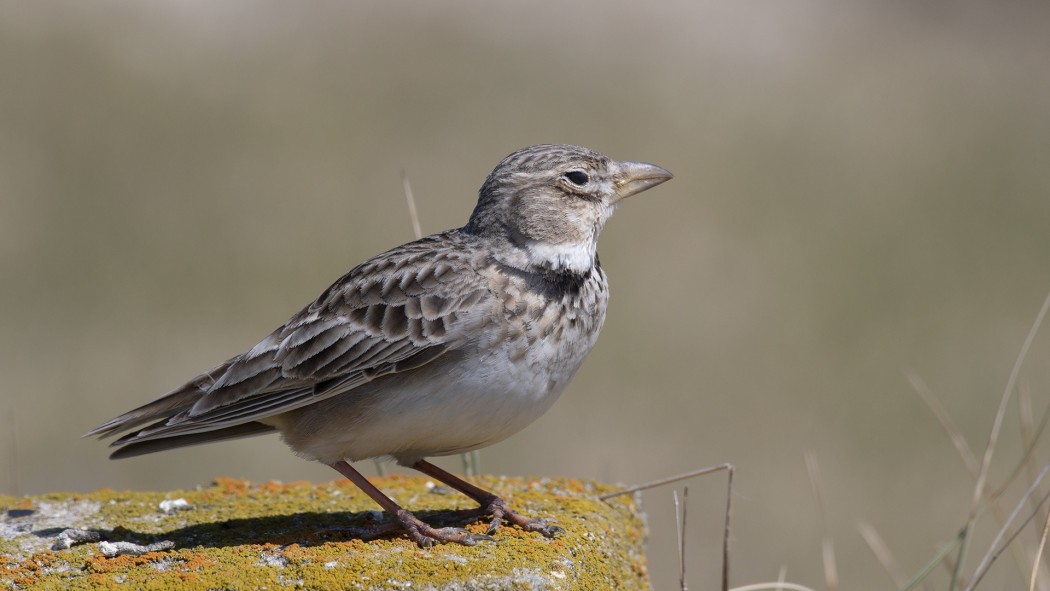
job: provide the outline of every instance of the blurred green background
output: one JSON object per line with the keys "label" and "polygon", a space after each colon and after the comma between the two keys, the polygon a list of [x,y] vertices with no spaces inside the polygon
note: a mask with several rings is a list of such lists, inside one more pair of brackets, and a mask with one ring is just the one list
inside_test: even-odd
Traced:
{"label": "blurred green background", "polygon": [[[802,457],[810,449],[820,459],[828,520],[845,589],[894,588],[854,528],[860,518],[873,524],[910,575],[964,524],[973,480],[904,374],[913,370],[937,393],[975,449],[982,450],[1007,376],[1050,284],[1050,4],[1045,2],[739,1],[637,3],[134,2],[7,2],[0,11],[0,426],[0,490],[6,493],[113,488],[159,489],[194,486],[221,475],[257,480],[334,479],[330,469],[296,459],[274,436],[110,463],[104,443],[79,439],[83,432],[253,345],[353,264],[413,237],[400,177],[411,178],[425,233],[464,224],[484,175],[508,152],[537,142],[579,143],[620,159],[650,160],[676,173],[676,179],[623,205],[604,233],[600,250],[614,293],[604,336],[562,400],[538,424],[481,454],[484,471],[639,482],[727,460],[737,466],[733,584],[775,579],[783,565],[789,580],[822,589],[819,516]],[[716,475],[690,484],[689,577],[693,589],[717,585],[724,477]],[[652,520],[651,569],[656,589],[676,588],[677,572],[670,488],[645,497]],[[1038,336],[1023,372],[1039,414],[1048,405],[1050,334]],[[1016,412],[1009,412],[992,482],[1010,473],[1020,454]],[[1020,581],[1008,561],[993,570],[989,588]],[[992,527],[985,524],[975,554],[982,554]]]}

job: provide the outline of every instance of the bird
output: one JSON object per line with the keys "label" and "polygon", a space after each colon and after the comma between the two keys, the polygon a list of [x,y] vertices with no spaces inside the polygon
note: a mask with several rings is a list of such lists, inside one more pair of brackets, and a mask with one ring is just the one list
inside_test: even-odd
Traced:
{"label": "bird", "polygon": [[[84,435],[105,438],[115,436],[113,460],[181,447],[276,432],[296,455],[333,467],[375,501],[392,518],[391,524],[423,548],[442,543],[474,544],[491,539],[503,522],[553,538],[564,532],[551,518],[528,518],[514,511],[504,499],[431,464],[425,458],[469,452],[502,441],[542,416],[559,397],[595,344],[606,316],[609,284],[596,252],[599,233],[624,199],[672,179],[670,171],[644,162],[616,161],[588,148],[545,143],[517,150],[498,163],[482,184],[475,207],[465,226],[424,237],[384,252],[351,269],[312,302],[246,352],[237,355],[153,401],[107,421]],[[480,504],[473,514],[492,519],[484,535],[461,528],[431,526],[385,495],[350,463],[372,458],[393,460],[456,489]]]}

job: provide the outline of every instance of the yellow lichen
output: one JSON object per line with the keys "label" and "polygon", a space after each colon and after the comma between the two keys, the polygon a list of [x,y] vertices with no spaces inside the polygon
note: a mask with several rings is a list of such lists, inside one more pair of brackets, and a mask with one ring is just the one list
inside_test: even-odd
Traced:
{"label": "yellow lichen", "polygon": [[[312,589],[395,589],[411,583],[413,589],[505,588],[510,589],[649,589],[643,552],[644,532],[640,516],[630,497],[618,497],[604,503],[595,496],[613,489],[607,485],[570,479],[527,480],[503,477],[478,477],[476,483],[505,497],[521,514],[555,517],[566,532],[555,540],[505,525],[495,535],[499,543],[482,543],[471,547],[444,545],[422,550],[402,534],[369,539],[361,534],[373,525],[374,503],[347,483],[252,483],[223,477],[206,489],[160,493],[102,490],[86,494],[51,494],[33,498],[0,498],[4,509],[39,510],[41,502],[61,504],[91,503],[98,508],[82,521],[67,526],[97,530],[107,540],[147,544],[163,540],[174,541],[175,549],[136,556],[103,557],[97,544],[85,544],[59,551],[41,551],[19,558],[16,540],[6,540],[0,552],[0,580],[7,589],[245,589],[294,587]],[[433,494],[422,478],[392,476],[374,479],[375,484],[426,520],[441,516],[439,512],[472,507],[472,502],[459,494]],[[157,509],[161,500],[183,498],[194,508],[166,514]],[[483,533],[486,523],[465,524],[472,532]]]}

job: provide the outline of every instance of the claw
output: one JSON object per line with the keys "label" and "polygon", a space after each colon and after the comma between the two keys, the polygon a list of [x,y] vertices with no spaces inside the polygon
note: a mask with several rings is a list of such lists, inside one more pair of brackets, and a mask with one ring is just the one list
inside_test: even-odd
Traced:
{"label": "claw", "polygon": [[[434,530],[437,532],[439,540],[445,542],[453,542],[468,546],[472,546],[482,541],[489,541],[496,542],[495,538],[484,534],[475,534],[463,528],[447,527]],[[434,542],[434,538],[428,538],[432,546]]]}
{"label": "claw", "polygon": [[502,521],[501,517],[497,518],[493,518],[489,526],[486,530],[486,534],[489,535],[495,534],[500,526]]}
{"label": "claw", "polygon": [[537,531],[543,535],[548,538],[555,538],[565,533],[565,529],[561,527],[552,525],[546,525],[533,531]]}
{"label": "claw", "polygon": [[[490,514],[491,520],[486,530],[486,537],[495,533],[502,524],[504,520],[525,530],[539,532],[546,537],[553,538],[566,531],[562,528],[551,524],[554,520],[546,519],[531,519],[518,514],[508,507],[506,501],[496,495],[459,478],[424,460],[418,460],[411,467],[463,493],[481,505],[476,509],[465,512],[468,516],[479,518]],[[355,472],[351,474],[361,480],[365,480]],[[345,470],[345,466],[336,465],[336,468]]]}
{"label": "claw", "polygon": [[482,534],[475,534],[465,529],[453,527],[435,528],[418,519],[410,511],[402,510],[397,513],[396,518],[411,539],[423,548],[429,548],[440,543],[456,543],[467,546],[472,546],[483,541],[496,541],[491,536]]}
{"label": "claw", "polygon": [[550,518],[527,518],[511,510],[503,499],[494,496],[481,506],[485,513],[492,515],[492,519],[486,531],[488,535],[494,534],[505,520],[527,531],[538,532],[548,538],[554,538],[566,531],[562,528],[552,524],[557,522]]}
{"label": "claw", "polygon": [[528,519],[526,523],[520,527],[528,531],[538,532],[548,538],[555,538],[565,532],[564,528],[554,525],[555,521],[549,518],[538,518],[534,519]]}

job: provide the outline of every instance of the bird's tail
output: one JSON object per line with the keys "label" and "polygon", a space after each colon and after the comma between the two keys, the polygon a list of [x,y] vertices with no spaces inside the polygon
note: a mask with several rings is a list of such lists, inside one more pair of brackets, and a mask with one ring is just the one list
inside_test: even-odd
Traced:
{"label": "bird's tail", "polygon": [[257,422],[248,422],[210,431],[173,436],[122,444],[118,441],[113,443],[120,447],[110,455],[110,459],[119,459],[131,457],[177,448],[271,433],[277,430],[272,426]]}
{"label": "bird's tail", "polygon": [[[190,409],[228,368],[232,359],[199,376],[182,386],[153,401],[114,418],[86,433],[83,437],[94,437],[105,438],[149,424],[154,426]],[[141,455],[181,447],[262,434],[274,431],[274,427],[256,422],[250,422],[209,431],[123,443],[134,438],[134,434],[115,441],[113,445],[119,447],[110,457],[116,459]]]}

